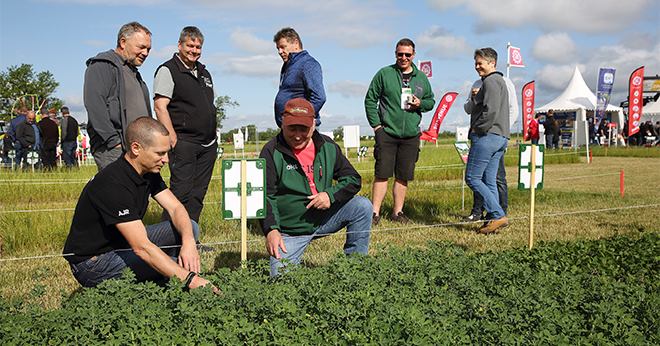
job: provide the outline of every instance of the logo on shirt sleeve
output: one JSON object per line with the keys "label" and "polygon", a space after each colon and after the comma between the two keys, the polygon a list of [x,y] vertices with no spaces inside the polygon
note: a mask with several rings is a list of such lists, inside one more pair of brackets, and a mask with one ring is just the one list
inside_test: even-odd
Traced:
{"label": "logo on shirt sleeve", "polygon": [[119,211],[118,214],[119,217],[127,215],[129,215],[129,209],[124,209],[123,211]]}

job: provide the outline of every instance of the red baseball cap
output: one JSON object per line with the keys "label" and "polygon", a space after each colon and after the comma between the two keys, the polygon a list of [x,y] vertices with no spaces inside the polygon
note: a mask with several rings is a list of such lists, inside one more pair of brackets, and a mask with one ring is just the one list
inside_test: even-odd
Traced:
{"label": "red baseball cap", "polygon": [[302,98],[297,98],[287,102],[283,111],[282,124],[283,126],[298,125],[302,125],[308,127],[312,127],[315,122],[315,117],[313,105],[308,101]]}

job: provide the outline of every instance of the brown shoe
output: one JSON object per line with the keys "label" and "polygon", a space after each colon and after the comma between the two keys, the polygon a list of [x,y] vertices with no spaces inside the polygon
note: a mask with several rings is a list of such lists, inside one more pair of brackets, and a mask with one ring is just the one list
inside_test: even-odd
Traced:
{"label": "brown shoe", "polygon": [[372,227],[378,225],[381,219],[381,216],[376,214],[374,211],[372,218]]}
{"label": "brown shoe", "polygon": [[500,219],[496,220],[492,220],[488,221],[485,225],[477,230],[477,232],[481,234],[497,233],[499,232],[499,228],[504,227],[509,225],[509,222],[506,216],[505,216]]}
{"label": "brown shoe", "polygon": [[396,215],[392,215],[390,216],[390,220],[396,222],[405,224],[409,224],[411,223],[404,215],[402,211]]}

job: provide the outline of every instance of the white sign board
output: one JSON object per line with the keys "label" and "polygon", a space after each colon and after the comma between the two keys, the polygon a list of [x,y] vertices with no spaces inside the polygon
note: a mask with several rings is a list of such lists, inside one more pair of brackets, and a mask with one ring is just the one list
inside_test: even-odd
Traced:
{"label": "white sign board", "polygon": [[353,125],[351,126],[343,126],[344,142],[344,148],[360,148],[360,132],[359,125]]}
{"label": "white sign board", "polygon": [[456,127],[456,142],[466,142],[470,139],[468,138],[469,132],[469,127]]}
{"label": "white sign board", "polygon": [[241,165],[241,161],[246,161],[246,197],[247,203],[246,218],[264,218],[266,213],[265,203],[266,195],[266,166],[265,159],[225,159],[222,161],[223,201],[223,219],[241,219],[241,182],[242,178]]}
{"label": "white sign board", "polygon": [[243,134],[239,129],[238,133],[233,134],[233,137],[235,150],[244,149],[244,139]]}
{"label": "white sign board", "polygon": [[[531,169],[532,165],[531,161],[532,145],[528,144],[520,144],[519,155],[520,160],[519,163],[519,183],[518,190],[529,190],[531,185]],[[543,189],[544,158],[545,145],[534,145],[535,151],[535,164],[534,173],[535,190]]]}

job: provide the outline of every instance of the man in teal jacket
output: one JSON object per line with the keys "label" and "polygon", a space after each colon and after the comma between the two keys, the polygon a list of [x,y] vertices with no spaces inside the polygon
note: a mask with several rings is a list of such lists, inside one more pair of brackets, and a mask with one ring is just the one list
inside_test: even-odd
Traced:
{"label": "man in teal jacket", "polygon": [[267,194],[266,217],[260,221],[262,230],[267,239],[267,249],[270,255],[271,277],[279,274],[283,259],[289,260],[291,264],[298,264],[306,247],[313,240],[336,232],[346,227],[346,242],[343,250],[348,256],[354,252],[366,254],[368,250],[371,224],[371,203],[367,198],[354,196],[361,188],[361,177],[346,158],[342,154],[340,147],[328,137],[320,134],[315,129],[314,108],[310,102],[301,98],[297,98],[286,103],[282,118],[282,131],[264,146],[259,157],[266,159]]}
{"label": "man in teal jacket", "polygon": [[415,55],[415,46],[412,40],[405,38],[396,43],[396,63],[380,69],[372,80],[365,98],[365,109],[368,121],[375,133],[374,156],[376,160],[372,198],[373,206],[373,224],[377,225],[380,220],[380,206],[387,192],[388,179],[394,174],[395,178],[393,189],[393,212],[390,219],[397,222],[410,223],[402,212],[408,181],[414,180],[414,169],[419,155],[420,133],[418,127],[423,113],[433,109],[435,102],[431,86],[425,74],[417,69],[413,62]]}

